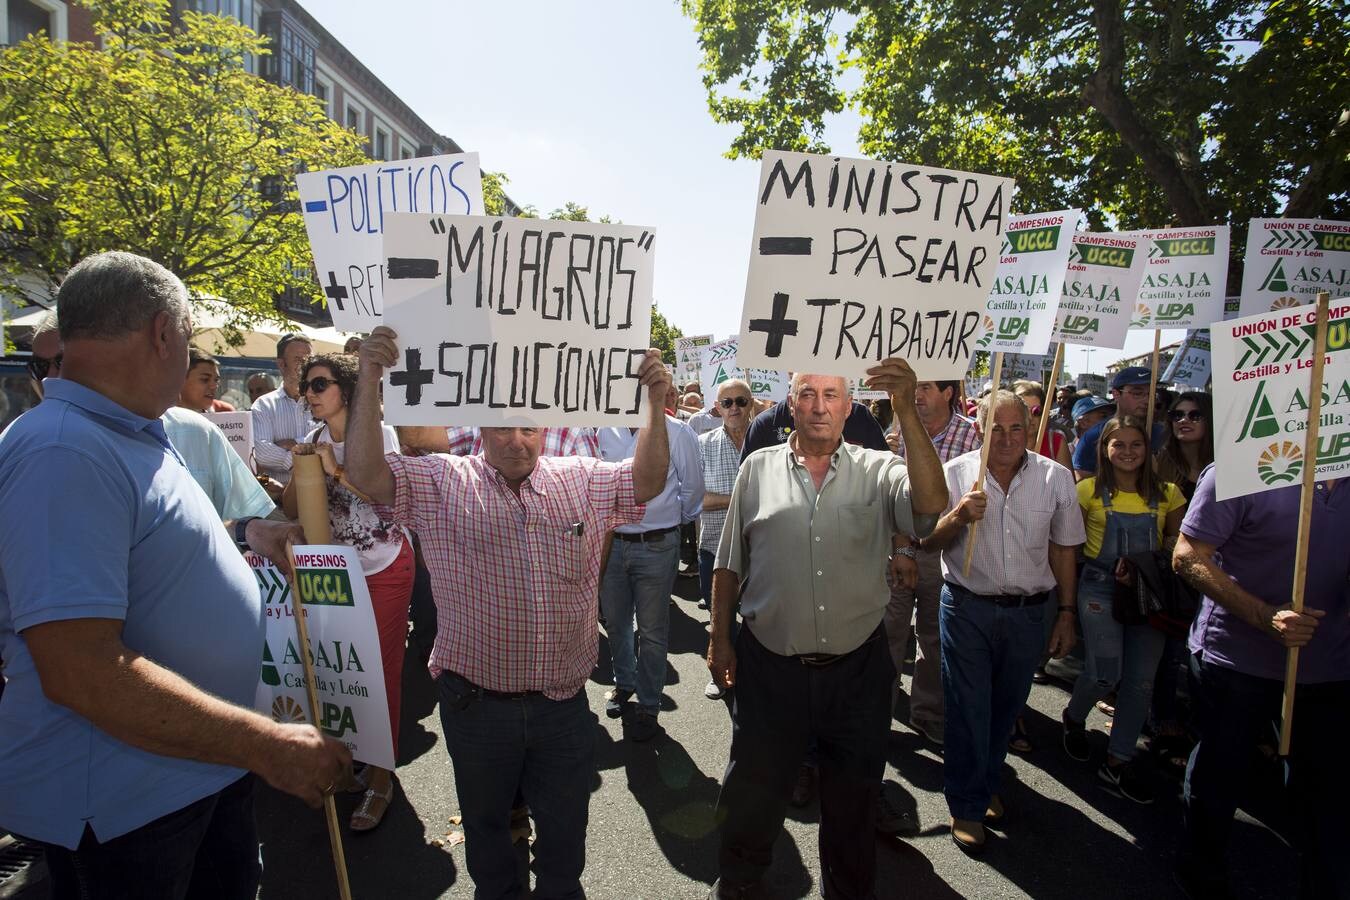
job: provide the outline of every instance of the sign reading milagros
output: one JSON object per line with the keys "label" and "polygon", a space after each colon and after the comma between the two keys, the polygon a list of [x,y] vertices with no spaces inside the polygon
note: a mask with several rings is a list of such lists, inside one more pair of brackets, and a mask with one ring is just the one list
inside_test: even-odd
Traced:
{"label": "sign reading milagros", "polygon": [[219,413],[204,413],[205,417],[218,427],[233,449],[241,458],[251,471],[256,471],[252,459],[253,440],[252,435],[252,414],[248,411],[236,411]]}
{"label": "sign reading milagros", "polygon": [[1012,183],[1011,179],[904,164],[768,151],[763,155],[754,234],[740,334],[741,365],[861,378],[882,359],[893,356],[907,359],[921,379],[956,379],[965,373],[996,270]]}
{"label": "sign reading milagros", "polygon": [[646,400],[637,375],[649,345],[655,233],[650,229],[623,225],[510,218],[397,214],[385,217],[386,323],[397,332],[402,359],[385,375],[385,422],[397,425],[530,426],[641,426]]}
{"label": "sign reading milagros", "polygon": [[1241,315],[1248,316],[1272,310],[1289,308],[1311,303],[1319,291],[1327,291],[1333,296],[1345,295],[1350,284],[1350,222],[1306,219],[1252,219],[1249,226],[1241,296]]}
{"label": "sign reading milagros", "polygon": [[[347,746],[355,759],[390,769],[395,765],[379,640],[371,601],[355,550],[346,546],[298,546],[295,551],[297,581],[305,610],[319,704],[317,727]],[[284,574],[265,559],[252,553],[245,554],[258,582],[268,621],[254,708],[280,722],[312,722],[306,696],[303,665],[298,648],[290,586]]]}
{"label": "sign reading milagros", "polygon": [[[1309,408],[1309,385],[1316,317],[1316,308],[1302,306],[1219,323],[1211,326],[1215,422],[1216,490],[1220,500],[1300,483],[1305,463],[1303,448]],[[1318,437],[1316,480],[1325,480],[1350,474],[1350,299],[1331,300]]]}
{"label": "sign reading milagros", "polygon": [[381,324],[385,287],[382,235],[389,213],[482,214],[483,206],[478,154],[469,153],[385,162],[296,175],[297,188],[317,273],[334,324],[338,329],[367,332]]}
{"label": "sign reading milagros", "polygon": [[988,300],[986,320],[993,326],[978,342],[981,349],[1042,355],[1047,351],[1062,293],[1073,233],[1082,214],[1078,209],[1013,217],[1008,221],[998,268]]}
{"label": "sign reading milagros", "polygon": [[1146,267],[1146,255],[1139,236],[1128,233],[1080,233],[1074,236],[1054,338],[1069,344],[1118,349],[1122,347],[1137,305],[1140,284]]}
{"label": "sign reading milagros", "polygon": [[1223,318],[1225,291],[1229,255],[1230,231],[1228,226],[1207,226],[1194,228],[1155,230],[1136,232],[1147,252],[1147,265],[1141,282],[1136,310],[1130,327],[1151,329],[1204,327]]}
{"label": "sign reading milagros", "polygon": [[753,369],[741,369],[738,363],[738,338],[732,337],[701,348],[701,365],[700,384],[704,392],[705,406],[710,407],[715,402],[718,387],[722,382],[735,378],[743,379],[750,385],[753,396],[777,402],[787,398],[789,381],[785,372],[775,370]]}

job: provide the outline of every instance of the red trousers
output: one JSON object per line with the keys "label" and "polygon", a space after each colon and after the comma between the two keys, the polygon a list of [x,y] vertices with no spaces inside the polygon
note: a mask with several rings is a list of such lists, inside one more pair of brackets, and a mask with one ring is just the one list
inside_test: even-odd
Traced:
{"label": "red trousers", "polygon": [[406,539],[396,560],[378,573],[365,577],[372,601],[379,639],[395,759],[397,757],[401,703],[401,678],[406,646],[410,602],[415,574],[414,554],[411,541]]}

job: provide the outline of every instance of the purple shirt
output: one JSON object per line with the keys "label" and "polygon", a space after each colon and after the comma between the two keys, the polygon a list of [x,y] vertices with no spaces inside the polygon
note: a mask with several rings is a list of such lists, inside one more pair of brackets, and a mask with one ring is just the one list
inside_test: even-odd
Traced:
{"label": "purple shirt", "polygon": [[[1202,474],[1181,527],[1183,534],[1217,548],[1216,559],[1221,569],[1248,592],[1277,607],[1291,600],[1301,487],[1292,486],[1222,501],[1215,499],[1215,467],[1211,464]],[[1350,532],[1350,484],[1340,484],[1333,493],[1319,482],[1314,494],[1307,577],[1304,591],[1305,605],[1326,611],[1311,640],[1300,652],[1297,680],[1300,684],[1350,680],[1350,553],[1346,553],[1346,534]],[[1274,639],[1246,623],[1206,596],[1189,633],[1189,648],[1207,662],[1264,678],[1283,680],[1287,650]]]}

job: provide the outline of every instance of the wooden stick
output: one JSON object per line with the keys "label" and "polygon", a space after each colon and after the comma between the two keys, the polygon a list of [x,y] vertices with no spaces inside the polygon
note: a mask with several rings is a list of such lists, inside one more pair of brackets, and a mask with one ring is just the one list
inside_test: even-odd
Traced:
{"label": "wooden stick", "polygon": [[[999,390],[1000,386],[1004,354],[996,351],[991,374],[991,390],[982,424],[981,451],[978,473],[973,490],[981,490],[987,467],[990,445],[990,425],[994,411],[993,395]],[[964,562],[963,575],[968,576],[973,558],[978,522],[973,522],[970,527]]]}
{"label": "wooden stick", "polygon": [[1155,336],[1151,359],[1150,373],[1149,402],[1146,418],[1146,430],[1145,439],[1149,457],[1153,456],[1153,428],[1159,372],[1159,359],[1161,331],[1155,328],[1154,332]]}
{"label": "wooden stick", "polygon": [[[1308,553],[1317,464],[1318,436],[1322,403],[1322,388],[1328,326],[1330,293],[1320,292],[1316,300],[1317,318],[1314,340],[1314,354],[1310,377],[1308,416],[1303,455],[1304,464],[1291,602],[1292,610],[1301,613],[1304,607],[1304,591],[1306,583]],[[1288,756],[1290,751],[1299,647],[1288,648],[1283,692],[1282,717],[1279,750],[1280,756]]]}
{"label": "wooden stick", "polygon": [[1051,410],[1056,391],[1056,386],[1062,370],[1064,351],[1064,343],[1060,341],[1058,345],[1048,385],[1046,386],[1038,430],[1034,447],[1034,452],[1039,452],[1045,437]]}

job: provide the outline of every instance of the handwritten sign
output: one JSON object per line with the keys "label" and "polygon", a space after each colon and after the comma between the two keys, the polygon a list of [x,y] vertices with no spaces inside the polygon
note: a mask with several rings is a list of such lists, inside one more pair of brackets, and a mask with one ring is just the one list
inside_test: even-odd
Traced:
{"label": "handwritten sign", "polygon": [[248,411],[235,411],[237,412],[205,413],[205,417],[216,425],[224,435],[231,447],[241,458],[251,471],[256,471],[253,460],[252,413]]}
{"label": "handwritten sign", "polygon": [[479,214],[484,213],[478,154],[468,153],[386,162],[296,175],[296,183],[317,273],[336,329],[366,332],[381,324],[385,290],[382,239],[386,219],[392,213]]}
{"label": "handwritten sign", "polygon": [[537,426],[641,426],[647,397],[637,374],[649,345],[655,231],[627,225],[491,217],[396,214],[385,217],[386,322],[398,335],[402,360],[385,375],[385,422],[396,425]]}
{"label": "handwritten sign", "polygon": [[739,366],[739,338],[733,337],[702,347],[700,383],[705,392],[705,403],[710,407],[715,399],[718,385],[727,380],[739,377],[750,385],[753,396],[760,399],[769,399],[776,402],[786,399],[790,385],[786,372],[776,370],[744,369]]}
{"label": "handwritten sign", "polygon": [[699,380],[702,366],[702,349],[713,342],[713,335],[699,335],[697,336],[683,336],[675,339],[676,371],[677,380],[681,383]]}
{"label": "handwritten sign", "polygon": [[283,723],[310,723],[347,746],[356,760],[390,769],[395,765],[380,645],[372,603],[356,551],[347,545],[296,547],[296,574],[305,612],[319,705],[314,722],[306,696],[303,664],[297,644],[293,599],[287,577],[267,560],[251,552],[244,554],[257,580],[266,615],[266,630],[254,709]]}
{"label": "handwritten sign", "polygon": [[864,378],[867,369],[891,355],[907,359],[921,379],[956,379],[965,373],[996,270],[1012,183],[1011,179],[904,164],[795,153],[767,152],[763,155],[752,249],[740,333],[741,365]]}
{"label": "handwritten sign", "polygon": [[1138,236],[1130,233],[1079,233],[1074,235],[1054,338],[1069,344],[1118,349],[1123,347],[1132,317],[1137,311],[1139,288],[1146,266],[1146,253]]}
{"label": "handwritten sign", "polygon": [[1134,233],[1143,241],[1147,262],[1140,286],[1136,310],[1131,320],[1131,328],[1202,328],[1223,318],[1229,257],[1229,226],[1206,226],[1202,227],[1139,231]]}
{"label": "handwritten sign", "polygon": [[[1309,387],[1316,319],[1316,306],[1278,310],[1218,323],[1211,327],[1215,429],[1216,494],[1222,500],[1300,483],[1306,461],[1303,451],[1309,404]],[[1316,481],[1350,475],[1350,299],[1331,300],[1318,437]]]}
{"label": "handwritten sign", "polygon": [[1328,291],[1333,296],[1344,295],[1350,285],[1350,222],[1306,219],[1252,219],[1249,226],[1241,294],[1240,314],[1245,317],[1272,310],[1286,309],[1311,303],[1319,291]]}
{"label": "handwritten sign", "polygon": [[1082,213],[1078,209],[1013,217],[1007,224],[999,265],[986,306],[987,331],[977,342],[980,349],[996,352],[1010,352],[1043,355],[1047,351],[1061,297],[1074,233]]}

